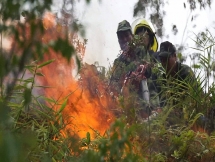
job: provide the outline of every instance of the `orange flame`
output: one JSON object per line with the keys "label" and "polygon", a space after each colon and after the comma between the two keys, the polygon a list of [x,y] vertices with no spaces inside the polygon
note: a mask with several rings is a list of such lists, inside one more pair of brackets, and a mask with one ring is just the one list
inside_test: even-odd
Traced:
{"label": "orange flame", "polygon": [[[61,56],[56,53],[52,50],[49,51],[50,54],[45,55],[44,61],[52,59],[56,60],[54,62],[42,68],[42,73],[46,76],[42,79],[41,79],[44,85],[52,86],[55,88],[49,88],[45,89],[45,93],[46,97],[52,98],[58,101],[62,104],[63,103],[63,99],[67,98],[67,104],[63,112],[63,116],[67,123],[65,130],[70,132],[72,134],[76,134],[81,138],[86,136],[86,132],[92,133],[90,134],[95,136],[95,131],[98,131],[99,134],[103,135],[113,121],[114,120],[114,116],[110,109],[112,106],[113,108],[115,104],[112,100],[111,96],[105,91],[106,83],[100,79],[100,76],[95,66],[85,64],[80,72],[80,79],[75,79],[72,74],[72,70],[76,67],[75,66],[74,60],[69,63]],[[49,13],[44,19],[44,24],[46,32],[42,39],[44,43],[46,43],[61,36],[62,31],[66,28],[56,24],[53,20],[54,16]],[[79,40],[79,46],[75,48],[83,49],[84,43],[81,47]],[[53,108],[57,109],[61,106],[53,106]],[[86,50],[84,50],[77,50],[82,52]],[[80,54],[83,56],[83,53]]]}

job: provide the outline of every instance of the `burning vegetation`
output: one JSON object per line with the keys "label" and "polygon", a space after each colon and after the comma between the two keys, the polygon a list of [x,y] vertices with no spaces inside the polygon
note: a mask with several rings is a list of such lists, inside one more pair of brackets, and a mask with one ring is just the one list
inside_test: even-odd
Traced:
{"label": "burning vegetation", "polygon": [[[63,112],[63,116],[65,120],[66,124],[65,131],[68,131],[72,134],[76,134],[81,138],[85,137],[88,131],[92,136],[98,134],[103,135],[110,125],[114,120],[114,115],[111,110],[115,104],[111,100],[111,96],[105,91],[107,84],[102,79],[101,81],[101,76],[95,65],[82,64],[78,77],[73,75],[72,72],[73,70],[77,69],[75,60],[67,60],[63,57],[52,50],[50,50],[48,54],[45,55],[43,61],[54,60],[51,64],[45,66],[41,69],[41,73],[45,76],[36,78],[45,86],[49,86],[53,88],[46,88],[44,91],[45,96],[54,100],[58,102],[58,104],[66,104]],[[48,14],[43,21],[45,26],[46,32],[42,39],[44,42],[48,42],[61,36],[64,31],[65,33],[65,27],[59,25],[55,25],[56,23],[54,19],[53,15]],[[69,34],[69,41],[74,44],[80,59],[82,59],[84,55],[85,49],[85,43],[80,41],[76,35],[68,31],[67,34]],[[51,107],[57,111],[61,107],[52,103]]]}
{"label": "burning vegetation", "polygon": [[[14,147],[19,146],[17,155],[13,155],[12,159],[17,159],[21,161],[41,161],[41,159],[51,159],[54,161],[165,161],[187,160],[192,161],[213,161],[215,151],[213,134],[208,134],[203,130],[195,127],[195,123],[202,114],[189,113],[184,110],[194,110],[196,106],[210,108],[214,103],[212,88],[211,91],[211,98],[205,97],[205,101],[199,98],[202,102],[198,102],[198,97],[193,89],[193,97],[192,102],[184,100],[182,105],[177,105],[179,108],[183,106],[184,115],[182,125],[167,126],[166,122],[171,115],[170,111],[175,108],[166,109],[158,115],[152,121],[143,123],[134,123],[135,109],[132,104],[133,100],[124,98],[116,98],[108,89],[108,79],[101,74],[96,65],[89,65],[83,62],[86,45],[86,40],[80,41],[77,35],[65,26],[59,24],[55,20],[55,16],[48,13],[42,21],[21,24],[18,29],[19,33],[13,38],[19,41],[14,41],[8,54],[13,54],[11,60],[8,59],[10,64],[17,63],[17,66],[12,74],[18,77],[14,82],[7,84],[9,85],[8,96],[3,96],[1,99],[7,102],[0,102],[1,106],[6,108],[10,107],[10,112],[0,118],[6,123],[1,125],[2,133],[5,139],[1,144],[1,148],[8,148],[4,141],[14,140]],[[41,30],[32,31],[33,26],[39,23]],[[5,153],[9,157],[4,161],[10,161],[12,157],[3,150],[0,153]],[[78,69],[78,75],[74,76],[73,71]],[[116,108],[120,114],[122,118],[118,119]],[[70,59],[71,54],[76,51],[76,54]],[[30,150],[23,153],[22,150]],[[8,76],[1,73],[1,76]],[[80,69],[77,68],[80,63]],[[11,116],[7,119],[5,116]],[[30,62],[30,65],[25,65]],[[2,110],[3,114],[6,112]]]}

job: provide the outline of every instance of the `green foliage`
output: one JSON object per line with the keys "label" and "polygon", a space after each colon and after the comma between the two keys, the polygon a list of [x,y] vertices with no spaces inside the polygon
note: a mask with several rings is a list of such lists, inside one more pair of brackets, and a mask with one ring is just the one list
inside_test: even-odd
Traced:
{"label": "green foliage", "polygon": [[[164,6],[168,5],[168,1],[162,0],[138,0],[134,6],[133,12],[133,16],[141,16],[146,17],[146,14],[148,14],[152,23],[153,24],[155,25],[157,29],[156,34],[161,37],[164,35],[163,28],[164,30],[163,22],[164,22],[163,20],[165,16],[166,13],[164,9]],[[212,1],[210,0],[189,0],[186,2],[181,2],[181,6],[187,7],[186,5],[187,3],[191,11],[195,10],[198,8],[205,10],[208,6],[210,9]],[[172,28],[173,34],[177,34],[178,30],[175,24]],[[191,20],[192,22],[195,17],[196,16],[192,16]]]}
{"label": "green foliage", "polygon": [[58,52],[62,52],[62,54],[69,62],[71,58],[75,51],[74,47],[70,45],[69,41],[67,40],[62,39],[58,39],[57,42],[56,40],[52,46],[54,50]]}
{"label": "green foliage", "polygon": [[[86,137],[82,139],[76,137],[65,131],[66,123],[62,113],[66,106],[67,101],[67,97],[63,99],[60,103],[53,99],[35,95],[34,90],[39,87],[48,88],[44,86],[36,85],[35,78],[45,76],[39,70],[55,61],[56,60],[41,61],[50,48],[57,52],[62,54],[68,61],[75,53],[75,49],[68,40],[60,38],[53,42],[42,43],[38,36],[44,32],[44,29],[41,22],[36,22],[37,16],[43,14],[45,10],[50,9],[51,1],[45,1],[42,3],[36,0],[18,1],[1,1],[1,15],[3,22],[0,27],[0,32],[8,36],[13,36],[14,40],[14,45],[11,50],[7,51],[1,47],[0,62],[0,137],[0,153],[1,161],[106,161],[151,161],[155,162],[174,161],[214,161],[215,148],[214,127],[215,129],[214,118],[215,88],[214,84],[210,84],[210,77],[213,77],[214,61],[212,56],[214,53],[213,49],[214,41],[210,36],[210,33],[201,33],[196,41],[198,45],[196,49],[204,53],[199,55],[199,61],[195,63],[193,67],[206,72],[204,77],[198,76],[198,85],[182,82],[178,82],[175,86],[163,87],[169,97],[167,106],[153,120],[140,123],[136,122],[134,102],[133,98],[126,99],[121,96],[119,97],[121,118],[116,120],[102,137],[95,129],[96,136],[93,140],[91,133],[86,132]],[[26,18],[27,23],[29,23],[29,37],[22,34],[27,31],[24,24],[18,23],[5,24],[9,20],[15,20],[22,11]],[[58,111],[54,111],[51,106],[47,105],[59,105]],[[31,4],[29,9],[25,10],[23,6],[29,3]],[[180,88],[188,87],[186,92],[181,92]],[[12,76],[12,80],[7,80],[8,76]],[[78,57],[75,55],[79,65]],[[160,72],[158,68],[156,72]]]}
{"label": "green foliage", "polygon": [[[188,82],[188,80],[183,81],[177,80],[173,85],[173,80],[168,80],[160,78],[158,81],[162,86],[163,95],[166,95],[166,105],[160,113],[152,120],[148,122],[146,121],[141,124],[136,123],[135,114],[137,110],[134,105],[134,100],[127,96],[119,96],[119,100],[121,113],[124,122],[136,128],[132,133],[136,135],[133,142],[138,142],[144,157],[149,161],[195,161],[199,162],[204,161],[214,161],[214,115],[214,74],[213,70],[214,58],[214,40],[210,32],[206,31],[199,34],[193,39],[198,47],[192,48],[197,50],[198,53],[194,53],[195,57],[193,55],[193,66],[197,80],[196,82]],[[159,65],[154,71],[160,74],[164,73]],[[165,81],[167,84],[163,85],[161,84]],[[180,58],[183,58],[182,54],[180,54]]]}
{"label": "green foliage", "polygon": [[[34,1],[28,0],[13,0],[9,1],[5,0],[2,0],[1,3],[1,12],[0,12],[3,19],[3,21],[9,20],[17,20],[20,18],[20,14],[23,13],[24,15],[30,19],[35,19],[38,14],[42,15],[45,10],[50,10],[50,7],[52,3],[52,0],[48,0],[44,3],[38,0],[32,0]],[[30,6],[27,10],[23,7],[30,4]]]}
{"label": "green foliage", "polygon": [[[1,129],[1,139],[3,139],[0,144],[2,149],[0,151],[1,157],[6,161],[61,161],[67,157],[71,156],[71,151],[70,146],[72,141],[71,137],[67,137],[61,132],[65,126],[62,117],[62,112],[65,107],[66,99],[65,101],[57,112],[53,111],[52,108],[47,107],[45,102],[43,101],[50,102],[50,100],[43,99],[41,96],[36,97],[31,93],[35,85],[34,82],[36,75],[41,76],[42,74],[36,71],[49,63],[53,62],[53,60],[49,61],[39,65],[31,65],[25,67],[32,73],[33,77],[27,78],[20,78],[18,83],[14,87],[13,93],[11,95],[8,101],[1,101],[2,106],[1,107],[2,112],[1,115],[2,122]],[[58,101],[53,101],[56,103]]]}
{"label": "green foliage", "polygon": [[[69,61],[71,57],[75,54],[75,49],[68,41],[68,39],[62,39],[60,38],[50,43],[44,43],[41,41],[41,37],[44,33],[43,25],[41,19],[40,19],[44,12],[50,9],[52,2],[51,0],[43,1],[35,0],[15,1],[17,0],[6,1],[2,0],[0,8],[0,16],[2,20],[0,25],[1,41],[4,33],[4,38],[13,38],[12,47],[10,50],[4,50],[1,43],[0,64],[0,85],[1,89],[0,100],[0,119],[1,117],[0,134],[1,138],[0,143],[0,151],[1,161],[66,161],[72,156],[71,152],[73,149],[69,147],[76,145],[75,137],[68,137],[66,132],[62,132],[65,126],[62,116],[62,112],[65,107],[67,100],[63,103],[58,112],[55,112],[52,108],[47,106],[51,99],[47,99],[40,96],[36,96],[33,92],[38,85],[35,85],[35,78],[44,76],[39,70],[43,67],[53,62],[55,60],[50,60],[39,65],[37,63],[43,59],[45,53],[48,53],[48,49],[52,49],[60,53]],[[21,12],[25,19],[25,23],[18,22]],[[76,61],[80,64],[78,58]],[[47,88],[41,86],[39,88]]]}
{"label": "green foliage", "polygon": [[111,127],[110,130],[107,131],[105,136],[98,136],[97,139],[90,141],[90,137],[88,133],[87,134],[86,138],[84,139],[84,143],[87,148],[83,153],[81,158],[78,160],[83,161],[126,161],[124,162],[131,161],[136,161],[141,160],[140,156],[136,154],[135,153],[133,149],[137,147],[136,146],[131,144],[131,140],[133,129],[132,127],[127,127],[122,121],[118,120],[116,120]]}

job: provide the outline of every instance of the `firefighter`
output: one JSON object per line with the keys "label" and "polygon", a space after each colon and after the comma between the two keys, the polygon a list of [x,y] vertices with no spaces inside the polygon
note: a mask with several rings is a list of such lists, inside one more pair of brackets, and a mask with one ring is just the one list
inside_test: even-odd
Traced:
{"label": "firefighter", "polygon": [[[165,41],[160,44],[160,50],[159,54],[160,60],[162,65],[165,70],[165,74],[163,74],[163,77],[168,79],[169,78],[176,79],[179,81],[185,81],[185,82],[190,84],[197,83],[197,81],[193,71],[192,70],[189,66],[181,63],[177,61],[176,50],[175,46],[170,42],[169,41]],[[186,87],[183,88],[186,89]]]}
{"label": "firefighter", "polygon": [[[164,73],[162,77],[164,79],[163,82],[164,85],[167,89],[169,84],[171,86],[168,88],[174,87],[174,90],[179,92],[175,93],[176,94],[177,94],[184,91],[187,91],[189,85],[196,86],[197,86],[197,80],[191,68],[187,65],[181,63],[177,61],[176,50],[175,46],[170,42],[169,41],[165,41],[160,44],[160,50],[159,54],[160,60],[165,72]],[[163,104],[165,105],[163,100]]]}
{"label": "firefighter", "polygon": [[160,44],[160,48],[159,55],[162,67],[163,67],[163,73],[160,79],[161,81],[160,96],[161,106],[166,108],[162,111],[168,111],[169,114],[167,120],[167,125],[171,126],[180,124],[186,124],[189,116],[202,111],[201,107],[197,104],[195,105],[196,101],[192,99],[193,94],[202,96],[202,91],[200,86],[198,86],[198,82],[196,78],[192,69],[187,65],[181,63],[177,60],[176,49],[174,45],[169,41],[165,41]]}
{"label": "firefighter", "polygon": [[126,20],[124,20],[118,23],[118,25],[116,35],[117,33],[118,42],[121,50],[119,56],[114,60],[113,67],[112,67],[110,80],[109,87],[111,89],[110,91],[114,92],[114,91],[118,94],[120,93],[122,86],[122,77],[124,70],[124,66],[127,66],[130,62],[128,58],[127,56],[126,58],[126,51],[128,48],[129,42],[131,42],[133,38],[132,29],[130,23]]}
{"label": "firefighter", "polygon": [[180,80],[185,80],[191,82],[196,81],[195,76],[191,68],[187,65],[181,63],[177,61],[176,50],[175,46],[170,42],[169,41],[165,41],[160,44],[160,50],[159,55],[161,62],[162,65],[165,70],[166,74],[164,74],[168,77],[172,76],[170,77],[176,78]]}
{"label": "firefighter", "polygon": [[160,111],[160,104],[158,92],[157,79],[157,75],[158,75],[154,70],[155,67],[158,68],[157,66],[157,62],[159,62],[159,59],[157,51],[158,47],[158,42],[156,37],[155,32],[153,28],[153,25],[148,22],[144,19],[138,19],[132,24],[134,25],[134,29],[133,31],[134,35],[142,36],[146,37],[146,39],[144,44],[145,52],[144,50],[140,50],[142,54],[141,54],[143,58],[149,62],[154,64],[153,67],[152,69],[151,67],[151,74],[147,79],[147,83],[149,92],[149,96],[150,106],[151,107],[153,111]]}
{"label": "firefighter", "polygon": [[[146,80],[148,84],[149,88],[149,92],[150,96],[149,101],[150,108],[156,109],[159,108],[159,99],[154,86],[153,86],[151,77],[152,71],[152,67],[150,63],[152,62],[152,57],[149,53],[149,51],[157,52],[158,47],[158,43],[153,29],[145,19],[139,19],[133,23],[134,24],[133,34],[135,34],[128,42],[125,49],[124,46],[121,46],[123,51],[121,55],[114,61],[114,65],[113,69],[114,69],[111,79],[118,81],[118,86],[113,87],[119,87],[118,90],[119,93],[129,92],[129,94],[137,94],[136,96],[137,102],[136,107],[142,111],[141,109],[146,106],[145,102],[143,99],[143,91],[142,80]],[[125,89],[130,89],[126,92]],[[145,115],[142,116],[145,117]],[[140,113],[143,114],[145,113]]]}

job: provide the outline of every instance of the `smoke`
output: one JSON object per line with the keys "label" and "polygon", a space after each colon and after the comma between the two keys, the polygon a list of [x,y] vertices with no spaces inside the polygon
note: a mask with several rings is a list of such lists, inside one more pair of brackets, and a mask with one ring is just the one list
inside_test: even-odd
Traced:
{"label": "smoke", "polygon": [[[109,67],[110,63],[111,65],[119,53],[120,48],[118,42],[116,32],[118,23],[125,19],[131,22],[133,18],[131,12],[132,14],[133,6],[132,8],[134,2],[129,1],[125,3],[124,1],[117,1],[111,0],[109,1],[92,1],[88,4],[84,1],[74,1],[72,9],[73,15],[74,20],[83,25],[85,30],[85,34],[82,38],[88,40],[86,47],[86,51],[84,59],[84,62],[91,64],[98,62],[100,66]],[[55,0],[54,9],[52,10],[56,10],[60,11],[60,7],[64,4],[58,0]]]}

